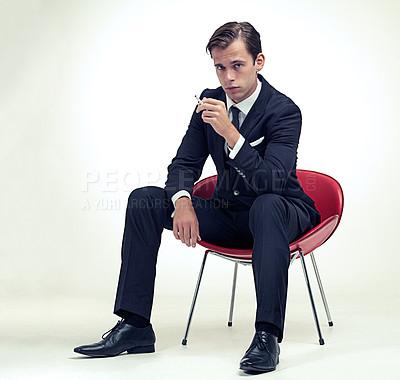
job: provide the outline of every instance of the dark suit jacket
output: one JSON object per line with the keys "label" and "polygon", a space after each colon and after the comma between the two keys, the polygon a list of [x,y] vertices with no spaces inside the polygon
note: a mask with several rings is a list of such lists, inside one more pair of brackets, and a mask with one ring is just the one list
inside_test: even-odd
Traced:
{"label": "dark suit jacket", "polygon": [[[240,129],[240,133],[246,141],[234,159],[230,159],[225,152],[225,139],[215,132],[211,125],[203,122],[201,115],[194,112],[187,131],[177,152],[176,156],[168,168],[168,176],[165,187],[169,200],[178,190],[186,190],[192,195],[194,184],[200,177],[204,163],[210,154],[217,168],[218,180],[213,197],[224,201],[232,208],[249,208],[257,196],[266,193],[272,193],[281,195],[309,211],[312,225],[319,224],[319,215],[315,210],[314,202],[303,190],[297,179],[296,172],[297,150],[301,128],[301,112],[293,101],[272,87],[263,77],[259,75],[262,85],[261,92],[245,119]],[[206,89],[200,96],[220,100],[226,103],[226,96],[224,90],[220,87],[216,89]]]}

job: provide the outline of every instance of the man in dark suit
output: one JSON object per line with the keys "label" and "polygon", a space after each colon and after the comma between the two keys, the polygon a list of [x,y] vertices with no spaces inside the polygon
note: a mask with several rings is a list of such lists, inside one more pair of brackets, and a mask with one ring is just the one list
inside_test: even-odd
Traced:
{"label": "man in dark suit", "polygon": [[[199,239],[221,246],[253,249],[252,263],[255,283],[257,306],[254,338],[240,363],[240,368],[246,371],[265,372],[274,370],[279,361],[279,344],[282,340],[286,302],[289,259],[289,242],[319,223],[320,216],[312,200],[303,191],[296,177],[297,148],[301,130],[301,114],[299,109],[290,99],[273,88],[259,73],[265,61],[258,32],[248,23],[230,22],[218,28],[210,39],[207,48],[213,60],[221,87],[203,92],[175,158],[169,166],[165,188],[147,187],[134,190],[129,197],[122,248],[122,261],[114,312],[122,318],[104,339],[97,343],[75,348],[75,352],[96,357],[114,356],[126,351],[130,353],[154,352],[155,337],[150,321],[153,298],[157,255],[163,229],[172,229],[175,237],[188,246],[194,247]],[[218,181],[211,199],[203,199],[192,196],[194,183],[199,179],[204,163],[210,154],[218,171]]]}

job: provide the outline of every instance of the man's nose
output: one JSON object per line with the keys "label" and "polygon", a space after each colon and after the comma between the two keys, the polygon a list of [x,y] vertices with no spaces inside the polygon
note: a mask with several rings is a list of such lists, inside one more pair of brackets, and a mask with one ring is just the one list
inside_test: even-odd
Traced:
{"label": "man's nose", "polygon": [[227,69],[226,72],[226,77],[227,81],[233,81],[235,79],[235,75],[233,70],[229,69]]}

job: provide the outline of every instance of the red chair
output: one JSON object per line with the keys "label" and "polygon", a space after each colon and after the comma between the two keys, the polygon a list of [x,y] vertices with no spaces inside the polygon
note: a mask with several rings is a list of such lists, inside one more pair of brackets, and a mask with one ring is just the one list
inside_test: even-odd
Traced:
{"label": "red chair", "polygon": [[[329,239],[336,229],[341,219],[343,208],[343,192],[339,183],[333,178],[325,174],[306,170],[297,170],[297,176],[304,190],[315,202],[317,208],[321,215],[321,223],[304,235],[294,241],[290,245],[291,258],[290,266],[296,258],[300,257],[307,286],[314,318],[319,338],[319,342],[322,346],[324,342],[321,332],[311,288],[304,258],[305,255],[310,254],[313,266],[319,287],[325,310],[327,315],[329,326],[333,326],[332,320],[320,277],[313,252],[317,248]],[[227,259],[235,263],[228,326],[232,326],[232,322],[235,294],[238,264],[251,265],[252,249],[235,249],[220,247],[200,240],[198,244],[206,248],[198,279],[196,286],[190,311],[185,335],[182,341],[183,346],[187,344],[187,338],[200,285],[205,264],[208,253]],[[204,179],[198,182],[194,188],[193,195],[205,198],[211,198],[213,192],[217,181],[216,175]]]}

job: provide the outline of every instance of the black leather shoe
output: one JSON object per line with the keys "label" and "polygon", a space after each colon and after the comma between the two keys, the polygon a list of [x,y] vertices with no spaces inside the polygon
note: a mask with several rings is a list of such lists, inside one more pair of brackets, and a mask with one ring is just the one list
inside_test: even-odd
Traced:
{"label": "black leather shoe", "polygon": [[240,363],[240,369],[249,372],[269,372],[275,370],[277,365],[279,362],[279,357],[280,349],[275,335],[262,331],[257,331],[250,346],[246,352]]}
{"label": "black leather shoe", "polygon": [[116,356],[126,351],[129,353],[151,353],[155,351],[154,344],[156,339],[151,324],[147,327],[143,328],[139,328],[129,325],[122,321],[118,321],[118,323],[110,330],[103,334],[102,339],[100,342],[89,345],[85,345],[74,348],[74,352],[93,357],[107,357]]}

